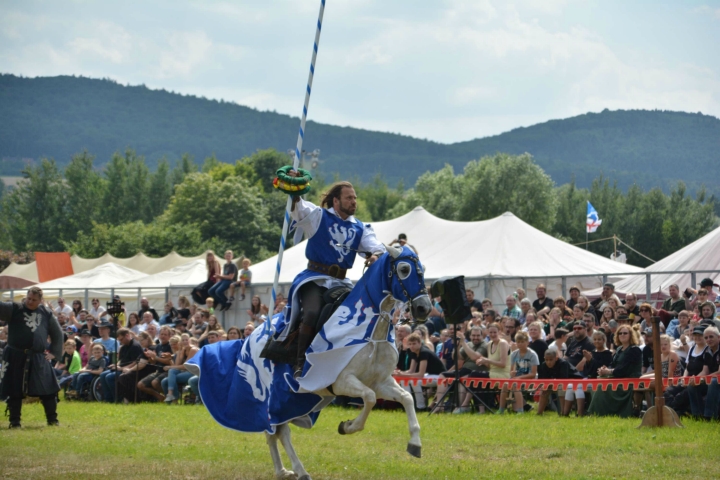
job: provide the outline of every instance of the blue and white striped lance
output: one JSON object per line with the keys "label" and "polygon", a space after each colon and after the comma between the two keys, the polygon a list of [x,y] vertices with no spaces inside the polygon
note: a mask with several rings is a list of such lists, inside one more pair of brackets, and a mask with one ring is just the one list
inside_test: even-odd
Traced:
{"label": "blue and white striped lance", "polygon": [[[321,4],[318,19],[309,74],[307,84],[299,132],[294,156],[293,165],[294,170],[298,170],[301,154],[306,120],[315,68],[315,64],[317,55],[323,16],[325,5],[325,0],[321,0]],[[276,303],[276,297],[284,250],[285,249],[292,204],[292,196],[288,196],[285,212],[275,273],[272,291],[272,296],[268,313],[268,320],[272,318],[273,313]]]}

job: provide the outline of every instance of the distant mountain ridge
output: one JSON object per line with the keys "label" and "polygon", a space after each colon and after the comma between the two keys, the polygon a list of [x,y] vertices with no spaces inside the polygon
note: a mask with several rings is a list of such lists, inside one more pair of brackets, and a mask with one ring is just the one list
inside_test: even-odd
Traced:
{"label": "distant mountain ridge", "polygon": [[[518,153],[529,152],[558,184],[566,183],[574,176],[579,186],[588,186],[592,179],[602,173],[616,180],[622,188],[636,182],[646,188],[657,186],[665,188],[682,179],[692,188],[704,183],[712,191],[720,191],[720,119],[702,114],[660,111],[604,111],[516,129],[499,135],[448,145],[401,135],[307,122],[304,147],[308,150],[321,149],[320,171],[329,177],[335,174],[368,180],[380,172],[390,184],[401,180],[410,187],[424,171],[435,171],[448,162],[459,172],[469,160],[497,152]],[[113,152],[131,148],[145,157],[152,167],[163,155],[173,160],[188,152],[199,162],[214,153],[221,161],[231,162],[257,150],[271,147],[281,151],[294,147],[299,123],[297,118],[272,112],[263,112],[231,103],[149,89],[144,86],[124,86],[112,81],[70,76],[27,78],[4,74],[0,76],[0,175],[17,175],[25,160],[51,156],[61,165],[68,163],[71,156],[85,149],[97,157],[97,164],[107,163]]]}

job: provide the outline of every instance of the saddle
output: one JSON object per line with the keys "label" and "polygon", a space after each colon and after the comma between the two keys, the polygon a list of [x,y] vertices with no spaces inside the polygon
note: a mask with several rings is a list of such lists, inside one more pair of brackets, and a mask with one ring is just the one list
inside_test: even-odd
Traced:
{"label": "saddle", "polygon": [[[295,364],[298,354],[298,339],[299,325],[300,321],[296,320],[290,328],[290,332],[283,341],[269,340],[261,352],[260,357],[265,358],[277,363]],[[351,288],[344,286],[338,286],[327,290],[323,295],[323,303],[325,304],[321,311],[315,326],[315,331],[319,332],[327,321],[342,303],[351,291]],[[302,311],[298,318],[302,318]]]}

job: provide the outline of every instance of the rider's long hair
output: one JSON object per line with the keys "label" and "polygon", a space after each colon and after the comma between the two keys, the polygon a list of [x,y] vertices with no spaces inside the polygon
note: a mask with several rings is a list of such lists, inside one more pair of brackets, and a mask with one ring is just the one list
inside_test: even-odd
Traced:
{"label": "rider's long hair", "polygon": [[354,188],[350,182],[344,181],[334,183],[322,196],[321,199],[321,207],[329,209],[329,208],[333,207],[333,201],[336,197],[340,201],[341,193],[343,188]]}

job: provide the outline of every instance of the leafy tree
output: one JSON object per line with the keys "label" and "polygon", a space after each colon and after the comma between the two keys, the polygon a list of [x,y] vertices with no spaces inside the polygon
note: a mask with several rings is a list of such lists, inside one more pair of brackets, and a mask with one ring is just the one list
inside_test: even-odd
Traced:
{"label": "leafy tree", "polygon": [[263,200],[262,191],[242,178],[234,176],[215,182],[209,174],[194,173],[187,176],[183,183],[177,186],[169,206],[160,221],[166,224],[176,224],[193,225],[198,228],[203,239],[216,238],[238,254],[243,253],[254,258],[265,255],[270,251],[274,250],[280,229],[268,221],[269,215]]}
{"label": "leafy tree", "polygon": [[214,153],[210,156],[205,159],[201,169],[201,173],[208,173],[221,164],[221,163],[216,157]]}
{"label": "leafy tree", "polygon": [[8,221],[8,231],[15,251],[63,251],[62,239],[65,229],[63,223],[67,220],[64,215],[65,200],[64,193],[66,186],[54,160],[43,159],[38,167],[30,166],[23,171],[24,179],[18,185],[5,199],[3,212]]}
{"label": "leafy tree", "polygon": [[370,213],[370,218],[360,217],[365,221],[380,221],[389,219],[389,211],[402,199],[403,195],[402,185],[399,189],[391,189],[379,174],[373,178],[372,183],[365,185],[359,184],[356,189],[359,199],[365,203]]}
{"label": "leafy tree", "polygon": [[150,175],[148,198],[148,211],[146,221],[152,220],[160,215],[164,211],[168,204],[173,192],[173,186],[171,183],[169,162],[163,158],[159,163],[156,171]]}
{"label": "leafy tree", "polygon": [[288,155],[271,148],[272,149],[260,150],[248,157],[241,159],[240,162],[249,165],[255,173],[261,184],[262,189],[266,194],[274,190],[272,183],[276,176],[276,172],[280,167],[291,164],[292,162]]}
{"label": "leafy tree", "polygon": [[103,220],[110,224],[117,224],[124,223],[131,216],[127,209],[125,200],[129,193],[126,189],[127,185],[126,177],[128,168],[127,161],[125,157],[116,152],[106,166],[105,171],[106,182],[103,197]]}
{"label": "leafy tree", "polygon": [[197,165],[194,164],[193,157],[186,153],[182,155],[180,160],[173,169],[171,175],[171,182],[173,190],[176,185],[182,183],[186,175],[198,171]]}
{"label": "leafy tree", "polygon": [[64,226],[63,240],[74,239],[78,232],[89,230],[92,223],[100,218],[101,210],[101,205],[98,200],[105,189],[104,181],[100,175],[94,168],[94,157],[85,152],[74,156],[66,168],[64,174],[67,189],[64,190],[65,196],[65,205],[64,218],[61,220]]}

